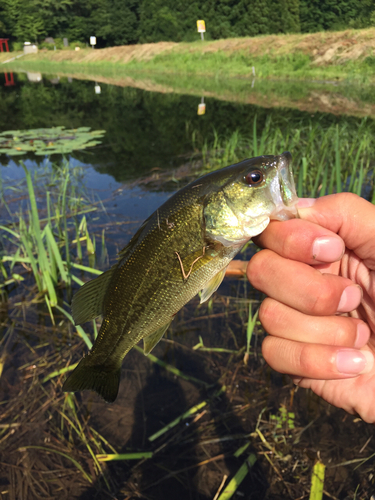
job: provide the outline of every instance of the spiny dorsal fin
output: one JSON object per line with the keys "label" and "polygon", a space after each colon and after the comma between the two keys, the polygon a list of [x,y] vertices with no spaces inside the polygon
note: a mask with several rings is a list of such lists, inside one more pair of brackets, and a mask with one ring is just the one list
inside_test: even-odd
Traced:
{"label": "spiny dorsal fin", "polygon": [[200,303],[202,303],[208,300],[211,296],[218,288],[223,280],[224,276],[225,276],[226,268],[225,268],[218,273],[207,283],[205,287],[202,291],[201,294]]}
{"label": "spiny dorsal fin", "polygon": [[156,345],[161,339],[171,323],[171,321],[165,325],[143,339],[144,347],[144,355],[148,355]]}
{"label": "spiny dorsal fin", "polygon": [[84,284],[75,294],[72,301],[72,315],[76,325],[79,325],[100,316],[103,312],[103,302],[108,286],[110,280],[111,280],[115,266],[113,267],[98,277]]}

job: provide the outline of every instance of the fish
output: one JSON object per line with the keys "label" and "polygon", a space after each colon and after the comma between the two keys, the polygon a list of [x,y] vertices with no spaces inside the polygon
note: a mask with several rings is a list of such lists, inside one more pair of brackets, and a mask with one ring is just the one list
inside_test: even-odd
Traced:
{"label": "fish", "polygon": [[297,199],[291,164],[292,158],[288,151],[278,155],[266,155],[248,159],[202,176],[174,194],[145,221],[127,245],[119,253],[117,263],[98,277],[84,284],[75,294],[72,301],[72,316],[77,326],[103,315],[103,319],[100,330],[91,350],[85,355],[63,385],[62,390],[68,392],[87,390],[95,391],[107,402],[114,402],[118,394],[122,361],[131,348],[143,338],[144,354],[149,354],[166,332],[174,317],[182,307],[200,292],[201,304],[209,299],[222,282],[228,264],[251,238],[261,233],[272,219],[285,220],[298,216],[296,207]]}

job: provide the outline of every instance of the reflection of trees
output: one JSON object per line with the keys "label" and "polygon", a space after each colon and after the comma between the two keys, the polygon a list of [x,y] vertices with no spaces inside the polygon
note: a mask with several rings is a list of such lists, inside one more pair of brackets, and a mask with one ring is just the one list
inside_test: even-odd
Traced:
{"label": "reflection of trees", "polygon": [[316,113],[313,118],[309,113],[296,110],[279,108],[268,109],[245,104],[206,99],[208,112],[203,116],[196,116],[197,98],[193,96],[153,93],[133,88],[102,85],[102,95],[95,95],[92,82],[83,81],[63,82],[56,87],[47,82],[37,84],[28,82],[20,75],[24,82],[18,77],[14,88],[0,88],[0,130],[23,129],[62,125],[68,128],[86,126],[107,131],[101,146],[92,151],[73,153],[74,157],[93,165],[98,171],[112,175],[117,180],[124,180],[144,174],[154,168],[166,169],[184,162],[193,148],[191,138],[194,130],[197,141],[196,146],[201,147],[204,141],[212,142],[214,129],[221,136],[228,137],[238,128],[245,137],[252,137],[253,119],[256,114],[258,134],[262,131],[267,119],[271,120],[272,127],[293,130],[316,119],[323,128],[337,123],[356,128],[361,120],[359,118]]}

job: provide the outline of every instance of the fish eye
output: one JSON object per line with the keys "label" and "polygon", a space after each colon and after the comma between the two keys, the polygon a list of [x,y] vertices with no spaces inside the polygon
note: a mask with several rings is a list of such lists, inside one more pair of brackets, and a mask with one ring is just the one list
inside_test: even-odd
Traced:
{"label": "fish eye", "polygon": [[253,186],[260,185],[263,181],[264,177],[262,172],[258,170],[253,170],[255,171],[252,171],[245,176],[245,181],[248,185]]}

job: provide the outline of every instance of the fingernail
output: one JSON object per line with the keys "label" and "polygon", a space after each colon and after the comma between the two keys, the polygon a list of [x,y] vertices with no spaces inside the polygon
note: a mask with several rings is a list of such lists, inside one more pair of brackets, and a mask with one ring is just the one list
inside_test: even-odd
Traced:
{"label": "fingernail", "polygon": [[316,199],[314,198],[299,198],[297,205],[297,208],[308,208],[314,205],[316,201]]}
{"label": "fingernail", "polygon": [[336,237],[326,236],[328,237],[319,237],[314,240],[312,249],[313,253],[313,258],[319,261],[324,262],[333,262],[337,261],[341,259],[343,255],[345,250],[345,246],[343,242],[340,238]]}
{"label": "fingernail", "polygon": [[354,345],[355,348],[359,349],[366,345],[370,337],[370,330],[368,326],[366,324],[362,323],[358,323],[357,328],[356,339]]}
{"label": "fingernail", "polygon": [[363,351],[347,349],[348,350],[342,350],[337,353],[336,360],[336,366],[338,371],[343,374],[352,375],[361,374],[370,372],[373,367],[374,362],[374,358],[371,352],[366,350]]}
{"label": "fingernail", "polygon": [[362,288],[358,285],[351,285],[346,287],[343,292],[336,312],[341,312],[341,313],[353,311],[360,304],[362,297]]}

